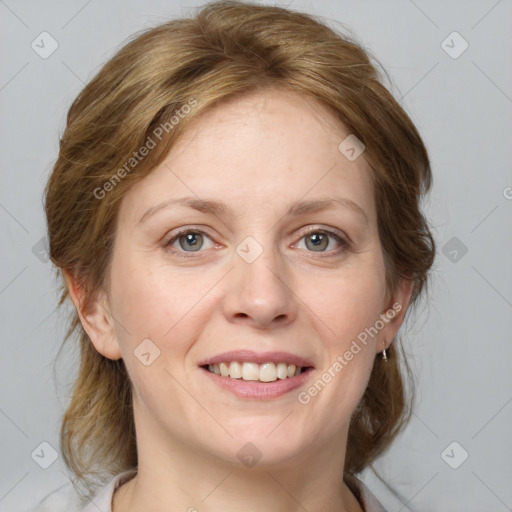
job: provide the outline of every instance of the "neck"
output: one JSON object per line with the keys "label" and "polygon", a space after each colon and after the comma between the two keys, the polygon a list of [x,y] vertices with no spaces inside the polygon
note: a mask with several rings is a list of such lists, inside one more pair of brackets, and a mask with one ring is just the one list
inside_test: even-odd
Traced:
{"label": "neck", "polygon": [[293,512],[362,512],[361,506],[343,480],[338,457],[299,457],[280,466],[267,466],[257,465],[251,468],[240,467],[219,458],[209,457],[182,446],[166,453],[153,444],[147,451],[140,450],[137,475],[118,489],[114,496],[112,512],[154,512],[168,509],[195,512],[206,510],[227,512],[243,510],[248,512],[266,510]]}
{"label": "neck", "polygon": [[257,430],[253,432],[263,456],[253,465],[247,468],[235,455],[246,442],[233,438],[233,449],[219,437],[219,452],[215,454],[212,448],[214,434],[201,445],[185,431],[171,437],[169,432],[144,411],[135,400],[135,426],[138,456],[137,475],[120,487],[114,495],[111,512],[160,512],[164,510],[227,512],[243,510],[249,512],[265,510],[295,512],[363,512],[357,500],[343,480],[343,471],[348,430],[348,426],[322,443],[317,437],[300,449],[296,449],[287,458],[277,455],[282,447],[282,441],[277,444],[264,436],[259,438]]}

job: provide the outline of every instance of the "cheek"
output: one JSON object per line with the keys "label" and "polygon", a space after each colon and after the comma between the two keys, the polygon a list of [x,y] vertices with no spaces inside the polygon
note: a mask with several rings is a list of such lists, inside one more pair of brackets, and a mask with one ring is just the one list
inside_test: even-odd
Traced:
{"label": "cheek", "polygon": [[[199,337],[212,312],[212,294],[205,295],[219,280],[219,276],[210,276],[186,275],[186,272],[172,272],[167,268],[157,268],[144,265],[125,272],[118,272],[112,282],[113,296],[116,307],[115,313],[116,317],[115,327],[117,339],[126,365],[136,388],[140,388],[140,395],[145,397],[142,402],[150,401],[155,389],[164,394],[177,386],[165,369],[170,369],[177,379],[185,378],[183,363],[187,361],[187,355]],[[149,352],[158,356],[146,367],[138,357]]]}
{"label": "cheek", "polygon": [[307,303],[310,309],[314,312],[314,316],[321,321],[322,329],[326,334],[328,343],[331,349],[338,352],[346,350],[354,339],[375,323],[382,311],[383,301],[385,290],[384,276],[376,270],[369,269],[365,272],[346,272],[335,278],[326,279],[322,284],[313,290],[305,291],[303,297],[308,297]]}
{"label": "cheek", "polygon": [[205,280],[196,274],[187,276],[185,272],[172,272],[167,268],[160,265],[156,267],[147,262],[138,265],[136,261],[130,265],[126,265],[124,270],[120,265],[112,275],[112,294],[115,306],[114,312],[116,319],[126,327],[124,336],[128,330],[131,338],[150,337],[163,341],[172,336],[173,331],[178,327],[187,322],[183,322],[200,301],[206,290],[214,284],[214,280]]}
{"label": "cheek", "polygon": [[339,428],[339,424],[349,418],[365,390],[375,361],[375,351],[374,347],[378,337],[360,336],[379,319],[385,292],[385,281],[382,269],[376,263],[362,266],[357,269],[351,268],[332,279],[327,280],[310,295],[308,304],[314,313],[313,318],[317,318],[317,329],[324,333],[324,347],[328,355],[328,360],[310,389],[305,389],[306,395],[302,395],[301,399],[311,402],[318,411],[328,409],[330,413],[326,427],[334,433]]}

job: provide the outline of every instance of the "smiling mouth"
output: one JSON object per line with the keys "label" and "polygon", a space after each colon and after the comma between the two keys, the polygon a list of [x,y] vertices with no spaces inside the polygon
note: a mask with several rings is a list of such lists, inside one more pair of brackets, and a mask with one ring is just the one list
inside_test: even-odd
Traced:
{"label": "smiling mouth", "polygon": [[281,362],[268,362],[261,364],[250,362],[227,361],[216,364],[209,364],[201,366],[206,370],[217,375],[231,379],[238,380],[260,382],[266,383],[289,379],[300,375],[313,369],[313,367],[303,367]]}

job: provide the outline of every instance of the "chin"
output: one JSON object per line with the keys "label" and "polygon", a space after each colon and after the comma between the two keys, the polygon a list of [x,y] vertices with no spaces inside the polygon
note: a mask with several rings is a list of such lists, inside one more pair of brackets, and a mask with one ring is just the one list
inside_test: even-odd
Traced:
{"label": "chin", "polygon": [[277,420],[272,428],[268,429],[268,422],[259,426],[255,425],[249,432],[247,428],[242,428],[238,431],[230,431],[234,438],[225,439],[221,444],[214,447],[204,447],[214,455],[231,465],[250,468],[256,467],[269,470],[289,466],[305,456],[306,452],[311,446],[310,438],[296,438],[284,429],[279,433],[280,426],[272,433],[272,429],[279,424]]}

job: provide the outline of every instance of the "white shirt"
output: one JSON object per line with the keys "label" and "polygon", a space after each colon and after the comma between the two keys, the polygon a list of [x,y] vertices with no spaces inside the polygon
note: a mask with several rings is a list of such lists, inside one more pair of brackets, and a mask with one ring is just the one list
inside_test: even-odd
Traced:
{"label": "white shirt", "polygon": [[[78,497],[71,483],[65,485],[53,492],[40,502],[32,512],[112,512],[112,500],[115,490],[137,473],[136,470],[127,470],[112,478],[108,484],[104,486],[86,506],[80,505]],[[385,510],[361,480],[354,477],[351,483],[350,488],[354,491],[354,486],[356,487],[355,491],[359,500],[362,500],[362,505],[364,512],[386,512]]]}

